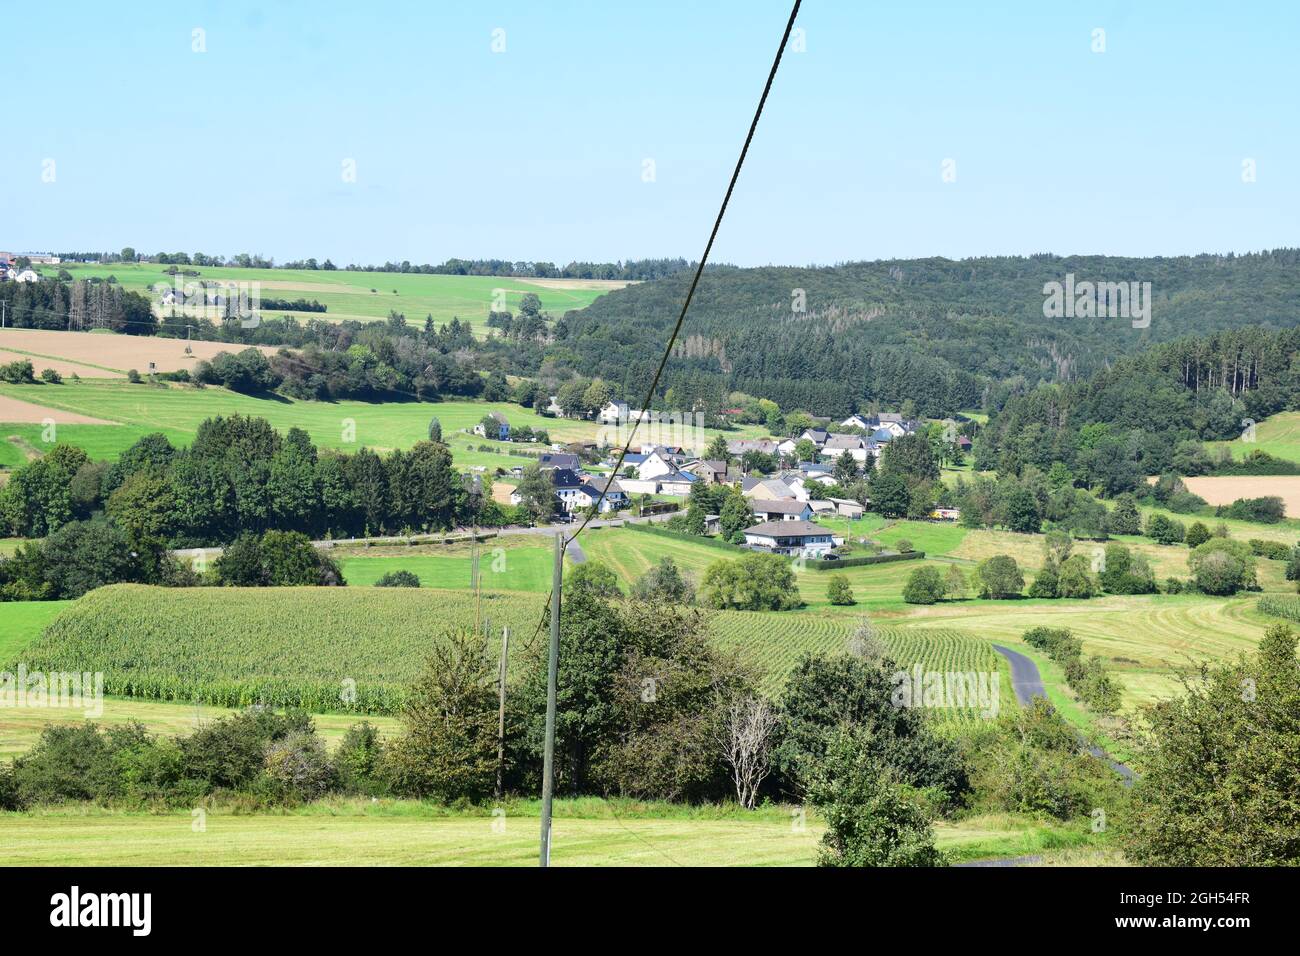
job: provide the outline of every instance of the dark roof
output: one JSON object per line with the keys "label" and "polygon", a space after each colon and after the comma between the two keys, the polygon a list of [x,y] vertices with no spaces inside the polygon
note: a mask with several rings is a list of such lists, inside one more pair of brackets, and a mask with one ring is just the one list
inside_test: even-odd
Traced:
{"label": "dark roof", "polygon": [[771,537],[792,537],[831,536],[831,531],[810,521],[796,520],[794,521],[766,521],[745,529],[745,533]]}
{"label": "dark roof", "polygon": [[570,487],[575,488],[580,486],[585,482],[573,470],[566,468],[555,468],[551,473],[551,479],[554,486],[559,487]]}
{"label": "dark roof", "polygon": [[765,500],[753,501],[752,510],[755,514],[765,513],[798,514],[810,506],[806,502],[788,499],[778,499],[774,500]]}
{"label": "dark roof", "polygon": [[580,463],[579,456],[568,453],[552,453],[543,453],[538,460],[541,467],[576,469]]}

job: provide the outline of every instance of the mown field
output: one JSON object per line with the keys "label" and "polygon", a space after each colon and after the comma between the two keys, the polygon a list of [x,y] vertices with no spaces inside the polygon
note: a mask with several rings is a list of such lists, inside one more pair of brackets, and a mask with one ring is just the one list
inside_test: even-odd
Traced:
{"label": "mown field", "polygon": [[[430,418],[437,417],[458,465],[525,466],[531,459],[509,452],[524,450],[539,451],[538,446],[486,441],[461,431],[473,428],[488,412],[501,412],[513,426],[546,430],[552,442],[595,440],[600,426],[591,421],[548,418],[514,404],[472,401],[367,403],[356,401],[320,402],[244,395],[221,388],[163,387],[119,381],[66,381],[59,385],[0,385],[0,395],[56,410],[84,415],[118,424],[57,426],[56,440],[66,440],[103,453],[94,457],[114,457],[143,434],[161,430],[174,444],[187,445],[204,418],[235,413],[264,417],[281,432],[295,426],[306,429],[318,446],[354,450],[362,446],[378,449],[406,448],[427,437]],[[38,418],[23,424],[0,424],[0,437],[17,434],[39,448],[47,447]],[[753,427],[724,433],[732,438],[757,433]],[[707,442],[719,431],[704,429],[700,441]]]}
{"label": "mown field", "polygon": [[[230,866],[235,865],[418,865],[537,866],[538,808],[536,801],[512,803],[497,817],[485,809],[457,811],[413,801],[352,801],[326,802],[283,813],[249,815],[209,809],[201,832],[195,832],[191,812],[133,814],[80,807],[29,814],[0,813],[0,839],[6,848],[1,864],[17,866],[72,865]],[[813,864],[822,830],[820,820],[793,807],[774,805],[751,811],[711,806],[697,807],[590,799],[556,800],[552,836],[552,866],[805,866]],[[991,815],[935,825],[936,844],[956,861],[1045,853],[1047,857],[1100,844],[1081,824],[1058,825],[1020,816]]]}
{"label": "mown field", "polygon": [[1291,411],[1274,414],[1256,425],[1253,443],[1239,439],[1226,442],[1217,442],[1209,444],[1227,446],[1235,458],[1243,459],[1253,451],[1262,451],[1275,457],[1300,463],[1300,412]]}
{"label": "mown field", "polygon": [[514,313],[524,293],[538,294],[544,310],[558,317],[570,310],[584,308],[601,295],[628,283],[620,282],[510,279],[486,276],[459,276],[364,272],[204,267],[180,267],[198,271],[198,276],[169,276],[163,264],[115,264],[103,265],[68,264],[40,269],[50,275],[63,267],[76,278],[115,277],[123,288],[147,294],[161,282],[171,286],[198,281],[258,282],[262,299],[315,300],[328,307],[325,314],[274,310],[265,313],[276,316],[287,314],[303,320],[312,319],[372,321],[386,318],[391,310],[405,314],[410,322],[422,322],[430,314],[439,325],[457,317],[481,330],[499,289],[503,292],[506,309]]}

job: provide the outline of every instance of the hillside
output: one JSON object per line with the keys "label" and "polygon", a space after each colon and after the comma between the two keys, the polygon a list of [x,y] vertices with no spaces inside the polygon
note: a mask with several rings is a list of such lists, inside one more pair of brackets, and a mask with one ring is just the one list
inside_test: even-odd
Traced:
{"label": "hillside", "polygon": [[[986,383],[1021,376],[1030,382],[1078,379],[1154,342],[1252,325],[1292,327],[1300,320],[1300,287],[1294,278],[1300,250],[1280,250],[1256,255],[1149,258],[1050,256],[876,261],[821,268],[718,269],[702,278],[666,382],[685,394],[721,401],[731,389],[767,397],[786,407],[808,407],[835,414],[872,399],[891,406],[911,398],[923,414],[937,415],[979,405]],[[635,395],[643,390],[686,293],[690,276],[682,274],[614,291],[565,317],[568,337],[550,350],[586,375],[600,375]],[[1064,280],[1069,273],[1081,281],[1151,282],[1152,318],[1148,328],[1134,329],[1127,318],[1044,318],[1044,283]],[[791,311],[795,289],[805,290],[806,312]]]}

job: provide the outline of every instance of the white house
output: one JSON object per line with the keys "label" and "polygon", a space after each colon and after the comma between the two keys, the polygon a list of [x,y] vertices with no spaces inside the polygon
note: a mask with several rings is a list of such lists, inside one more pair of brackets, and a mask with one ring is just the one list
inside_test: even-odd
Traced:
{"label": "white house", "polygon": [[866,431],[873,431],[876,425],[864,416],[859,414],[853,414],[840,423],[841,427],[848,427],[857,428]]}
{"label": "white house", "polygon": [[27,283],[37,283],[40,278],[39,274],[30,269],[25,269],[13,276],[13,281]]}
{"label": "white house", "polygon": [[751,506],[756,520],[769,522],[784,521],[809,521],[813,515],[813,510],[807,501],[779,500],[754,501]]}
{"label": "white house", "polygon": [[637,477],[644,480],[658,478],[678,471],[678,466],[665,451],[656,450],[648,455],[637,466]]}
{"label": "white house", "polygon": [[580,507],[584,509],[598,501],[598,513],[607,513],[628,507],[630,501],[630,497],[617,479],[612,476],[606,476],[590,479],[582,486],[576,499],[581,502]]}
{"label": "white house", "polygon": [[830,531],[806,520],[788,521],[766,521],[744,530],[746,544],[750,549],[817,559],[821,558],[835,547],[835,541]]}
{"label": "white house", "polygon": [[510,425],[503,414],[493,411],[473,427],[473,433],[478,436],[501,441],[508,441],[510,434]]}
{"label": "white house", "polygon": [[860,464],[866,461],[869,451],[867,440],[855,435],[839,434],[832,434],[820,451],[824,457],[837,459],[842,455],[847,453]]}

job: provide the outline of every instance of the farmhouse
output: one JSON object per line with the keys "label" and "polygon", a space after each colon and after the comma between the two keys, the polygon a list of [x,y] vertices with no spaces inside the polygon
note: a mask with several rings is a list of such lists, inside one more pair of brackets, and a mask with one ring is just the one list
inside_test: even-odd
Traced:
{"label": "farmhouse", "polygon": [[696,475],[707,483],[714,484],[723,483],[726,477],[727,469],[726,463],[720,460],[710,460],[700,459],[682,466],[681,470]]}
{"label": "farmhouse", "polygon": [[501,441],[510,441],[510,426],[505,416],[498,412],[492,412],[474,426],[473,433],[478,436]]}
{"label": "farmhouse", "polygon": [[828,439],[821,451],[825,457],[837,459],[842,455],[848,454],[859,463],[864,463],[871,452],[867,440],[855,435],[839,434],[833,434]]}
{"label": "farmhouse", "polygon": [[12,277],[13,281],[24,283],[34,283],[38,282],[40,278],[39,274],[29,268],[16,273]]}
{"label": "farmhouse", "polygon": [[603,476],[588,479],[574,499],[581,502],[580,507],[586,508],[598,502],[598,512],[607,513],[627,507],[630,502],[630,497],[614,476]]}
{"label": "farmhouse", "polygon": [[805,520],[788,521],[765,521],[744,530],[746,546],[754,550],[812,558],[821,558],[835,547],[835,542],[830,531]]}

